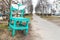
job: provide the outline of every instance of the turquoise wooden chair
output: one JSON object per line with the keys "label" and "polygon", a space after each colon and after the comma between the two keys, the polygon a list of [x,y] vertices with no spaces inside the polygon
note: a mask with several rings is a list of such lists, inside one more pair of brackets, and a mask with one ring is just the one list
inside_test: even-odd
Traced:
{"label": "turquoise wooden chair", "polygon": [[[29,19],[27,18],[22,17],[24,16],[24,12],[25,10],[24,9],[20,10],[19,11],[21,14],[21,16],[19,17],[13,17],[13,11],[17,10],[15,11],[17,11],[19,10],[17,9],[12,6],[10,8],[10,14],[9,27],[8,28],[9,30],[12,29],[12,34],[13,38],[16,33],[16,30],[23,30],[25,35],[29,34],[28,33],[29,25]],[[22,4],[18,4],[18,6],[22,6]],[[24,22],[27,24],[23,25],[23,23]],[[16,23],[19,22],[19,24]],[[12,22],[13,20],[13,24]]]}

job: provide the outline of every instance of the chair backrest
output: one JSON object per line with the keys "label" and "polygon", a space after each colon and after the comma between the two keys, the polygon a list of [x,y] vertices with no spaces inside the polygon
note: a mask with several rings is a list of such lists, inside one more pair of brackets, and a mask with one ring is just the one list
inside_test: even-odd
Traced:
{"label": "chair backrest", "polygon": [[[25,9],[19,10],[19,8],[17,9],[12,6],[10,6],[10,18],[13,17],[13,11],[18,11],[22,14],[20,14],[21,16],[19,17],[23,17],[25,12]],[[18,4],[18,7],[22,6],[22,4]]]}

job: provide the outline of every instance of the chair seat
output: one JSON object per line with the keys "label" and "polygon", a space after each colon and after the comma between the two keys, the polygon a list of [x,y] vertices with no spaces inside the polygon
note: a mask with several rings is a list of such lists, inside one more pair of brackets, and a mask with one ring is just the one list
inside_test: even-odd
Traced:
{"label": "chair seat", "polygon": [[14,25],[9,24],[10,26],[10,28],[17,30],[21,30],[28,29],[28,26],[27,28],[25,24],[25,26],[23,25],[18,26],[14,27]]}
{"label": "chair seat", "polygon": [[10,18],[10,19],[18,21],[29,21],[29,18],[17,17],[14,17]]}

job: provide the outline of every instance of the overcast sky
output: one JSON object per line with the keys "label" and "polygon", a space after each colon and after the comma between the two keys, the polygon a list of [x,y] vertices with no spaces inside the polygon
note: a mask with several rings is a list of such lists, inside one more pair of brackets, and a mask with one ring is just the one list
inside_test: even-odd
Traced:
{"label": "overcast sky", "polygon": [[[33,11],[35,10],[34,7],[35,8],[38,1],[39,0],[32,0],[33,7]],[[47,2],[50,2],[48,3],[53,4],[54,1],[57,1],[55,0],[47,0]],[[18,0],[20,2],[23,0]],[[17,0],[15,0],[15,1],[16,1]]]}
{"label": "overcast sky", "polygon": [[[38,1],[39,0],[32,0],[32,3],[34,6],[35,7]],[[48,2],[52,4],[54,1],[57,1],[55,0],[47,0]],[[17,1],[21,2],[21,0],[19,0]],[[16,1],[16,0],[15,0],[15,1]]]}
{"label": "overcast sky", "polygon": [[57,1],[55,0],[46,0],[51,4],[53,4],[54,1]]}

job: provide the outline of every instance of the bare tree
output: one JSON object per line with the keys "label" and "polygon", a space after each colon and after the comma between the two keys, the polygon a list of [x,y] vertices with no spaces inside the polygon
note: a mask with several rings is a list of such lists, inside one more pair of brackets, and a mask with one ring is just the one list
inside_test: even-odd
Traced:
{"label": "bare tree", "polygon": [[32,13],[33,11],[33,9],[32,0],[28,0],[27,3],[27,8],[28,12]]}

